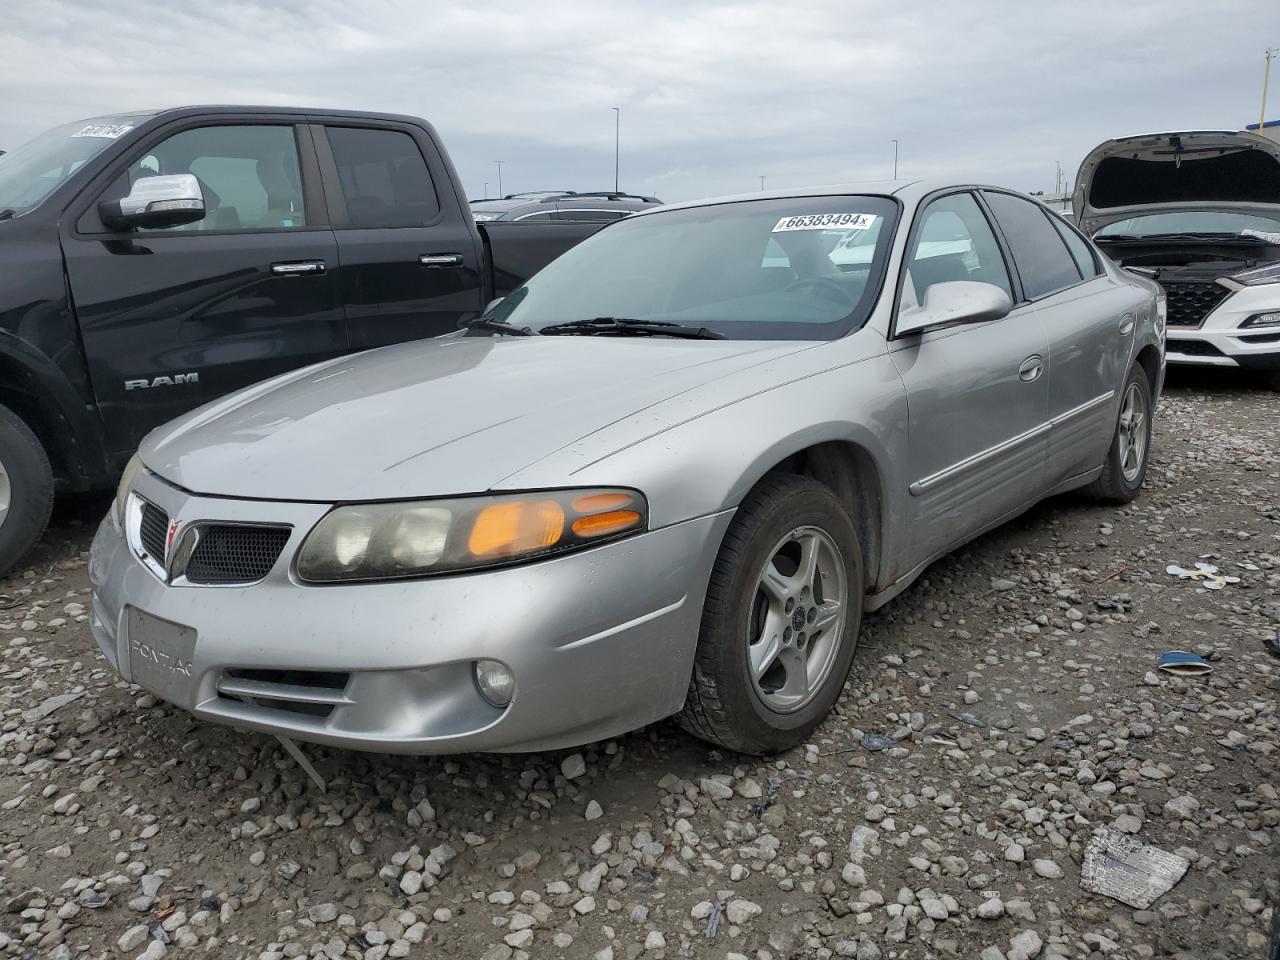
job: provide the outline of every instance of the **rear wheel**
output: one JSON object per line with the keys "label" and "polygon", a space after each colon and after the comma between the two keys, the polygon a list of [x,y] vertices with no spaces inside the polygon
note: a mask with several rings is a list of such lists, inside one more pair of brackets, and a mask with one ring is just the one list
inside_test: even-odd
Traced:
{"label": "rear wheel", "polygon": [[7,574],[44,532],[50,515],[53,498],[53,480],[49,461],[39,441],[23,421],[5,407],[0,406],[0,576]]}
{"label": "rear wheel", "polygon": [[1124,503],[1132,501],[1138,494],[1144,482],[1148,466],[1152,432],[1152,409],[1151,388],[1142,367],[1134,366],[1130,371],[1123,387],[1116,428],[1102,474],[1084,490],[1086,495],[1103,502]]}
{"label": "rear wheel", "polygon": [[831,710],[843,687],[854,655],[863,606],[863,564],[857,533],[847,510],[828,488],[806,477],[780,476],[767,479],[748,495],[727,533],[710,580],[690,689],[680,723],[695,736],[748,755],[776,753],[802,743]]}

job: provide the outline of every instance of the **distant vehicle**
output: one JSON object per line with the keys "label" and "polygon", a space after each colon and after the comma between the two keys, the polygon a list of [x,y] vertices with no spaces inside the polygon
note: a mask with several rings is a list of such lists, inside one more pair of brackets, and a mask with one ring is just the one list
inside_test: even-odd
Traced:
{"label": "distant vehicle", "polygon": [[[92,629],[102,655],[123,677],[202,719],[351,749],[411,753],[556,749],[606,739],[674,714],[691,733],[734,751],[766,755],[804,743],[843,692],[864,615],[902,592],[938,557],[1055,493],[1080,488],[1109,503],[1130,502],[1143,487],[1163,369],[1159,286],[1113,265],[1063,219],[1025,197],[994,188],[902,181],[738,196],[651,209],[614,224],[563,255],[457,335],[380,350],[277,378],[154,431],[145,439],[91,548]],[[843,235],[875,231],[874,255],[858,269],[843,270],[828,255]]]}
{"label": "distant vehicle", "polygon": [[638,211],[650,209],[662,203],[658,198],[614,192],[591,193],[570,191],[561,193],[530,193],[509,195],[502,199],[471,201],[472,215],[480,222],[499,220],[544,222],[551,221],[608,222],[624,218]]}
{"label": "distant vehicle", "polygon": [[1249,131],[1187,131],[1128,137],[1103,142],[1086,157],[1079,171],[1073,204],[1080,227],[1117,263],[1155,279],[1165,289],[1168,301],[1168,362],[1260,371],[1280,391],[1280,142]]}
{"label": "distant vehicle", "polygon": [[54,492],[109,488],[145,433],[158,424],[244,385],[349,352],[450,332],[604,223],[559,223],[542,228],[477,228],[444,147],[431,125],[416,118],[375,113],[258,107],[192,107],[103,117],[60,126],[0,157],[0,576],[11,567],[45,528]]}

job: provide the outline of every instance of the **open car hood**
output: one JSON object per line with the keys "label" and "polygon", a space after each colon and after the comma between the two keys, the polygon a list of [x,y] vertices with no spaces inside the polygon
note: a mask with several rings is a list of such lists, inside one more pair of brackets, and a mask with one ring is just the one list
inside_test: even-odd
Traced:
{"label": "open car hood", "polygon": [[1090,236],[1109,224],[1140,215],[1185,211],[1224,211],[1280,217],[1280,143],[1248,131],[1187,131],[1144,135],[1108,140],[1088,153],[1077,174],[1073,203],[1075,218],[1084,233]]}

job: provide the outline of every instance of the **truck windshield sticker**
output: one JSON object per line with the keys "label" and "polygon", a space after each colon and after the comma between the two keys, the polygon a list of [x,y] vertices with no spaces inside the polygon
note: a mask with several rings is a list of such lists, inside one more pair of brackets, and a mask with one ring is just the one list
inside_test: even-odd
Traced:
{"label": "truck windshield sticker", "polygon": [[134,127],[130,124],[92,124],[84,127],[72,135],[73,138],[87,137],[94,138],[116,139],[126,133]]}
{"label": "truck windshield sticker", "polygon": [[879,220],[879,216],[865,213],[830,213],[784,217],[779,220],[771,232],[775,233],[795,231],[836,229],[853,230],[862,230],[869,229]]}

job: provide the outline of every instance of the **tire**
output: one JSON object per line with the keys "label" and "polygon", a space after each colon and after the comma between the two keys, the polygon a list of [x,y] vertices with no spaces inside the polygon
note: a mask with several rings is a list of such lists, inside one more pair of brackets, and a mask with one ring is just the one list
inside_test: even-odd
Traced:
{"label": "tire", "polygon": [[[1086,497],[1102,502],[1120,504],[1127,503],[1136,498],[1145,480],[1150,456],[1152,433],[1152,398],[1150,385],[1142,368],[1136,365],[1130,370],[1122,389],[1116,428],[1101,475],[1083,490]],[[1139,411],[1142,419],[1136,430],[1130,430],[1131,410]]]}
{"label": "tire", "polygon": [[50,515],[53,499],[53,479],[50,464],[43,447],[27,425],[6,407],[0,405],[0,578],[8,574],[45,531]]}
{"label": "tire", "polygon": [[[770,755],[801,744],[828,714],[843,688],[853,660],[863,609],[864,588],[862,555],[854,522],[840,500],[826,486],[801,476],[781,475],[766,478],[748,495],[729,527],[711,574],[688,696],[678,722],[696,737],[743,754]],[[811,544],[817,572],[807,593],[800,587],[799,560],[806,555],[806,544]],[[772,595],[761,583],[768,564]],[[843,594],[842,617],[830,604]]]}
{"label": "tire", "polygon": [[1280,392],[1280,371],[1268,373],[1265,381],[1272,391]]}

